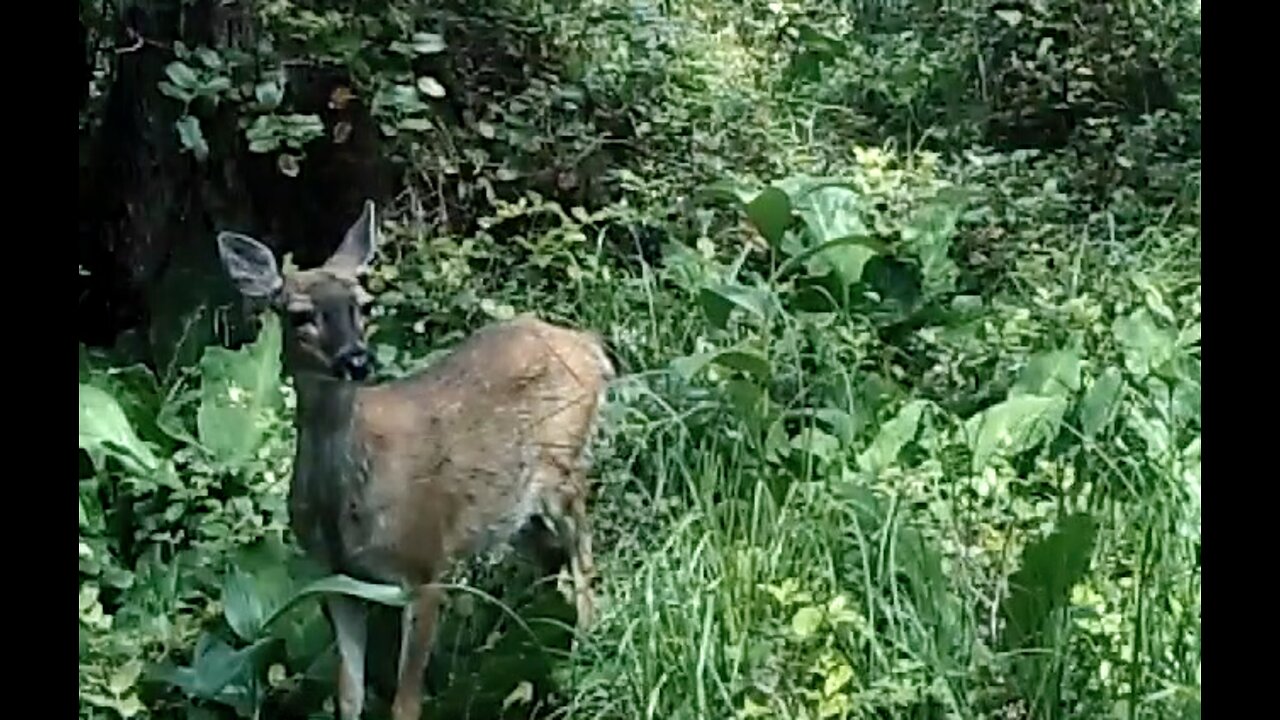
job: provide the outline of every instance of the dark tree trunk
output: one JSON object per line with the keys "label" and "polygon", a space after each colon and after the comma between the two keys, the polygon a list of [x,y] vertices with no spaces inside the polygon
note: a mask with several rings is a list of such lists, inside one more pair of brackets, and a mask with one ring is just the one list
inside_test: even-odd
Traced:
{"label": "dark tree trunk", "polygon": [[[194,47],[254,49],[257,33],[249,0],[134,0],[121,11],[115,74],[93,142],[80,211],[79,261],[89,274],[80,276],[79,339],[91,345],[111,345],[128,330],[140,355],[161,370],[192,362],[207,342],[243,340],[248,329],[239,313],[224,311],[239,304],[217,261],[214,238],[220,229],[233,229],[257,235],[281,252],[295,251],[300,263],[322,258],[338,241],[366,197],[382,200],[391,191],[390,168],[380,157],[376,134],[364,108],[355,102],[340,113],[327,108],[328,94],[337,78],[289,83],[290,112],[322,112],[329,135],[310,144],[301,175],[290,179],[276,170],[276,156],[249,154],[232,103],[196,110],[210,150],[204,163],[183,149],[175,125],[183,110],[180,103],[159,91],[176,40]],[[352,125],[341,146],[334,142],[333,125],[340,119]]]}

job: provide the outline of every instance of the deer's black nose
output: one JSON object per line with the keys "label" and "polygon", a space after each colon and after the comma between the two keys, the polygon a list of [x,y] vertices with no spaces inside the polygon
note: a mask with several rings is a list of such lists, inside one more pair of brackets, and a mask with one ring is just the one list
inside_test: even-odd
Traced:
{"label": "deer's black nose", "polygon": [[367,378],[372,370],[372,358],[367,348],[359,346],[345,350],[339,354],[335,360],[335,372],[340,378],[361,381]]}

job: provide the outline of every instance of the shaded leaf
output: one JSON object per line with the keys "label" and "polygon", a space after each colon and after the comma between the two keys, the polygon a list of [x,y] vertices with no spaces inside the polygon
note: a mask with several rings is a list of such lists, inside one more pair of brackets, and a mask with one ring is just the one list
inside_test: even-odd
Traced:
{"label": "shaded leaf", "polygon": [[793,633],[800,639],[806,639],[813,636],[822,622],[822,610],[816,607],[808,606],[799,609],[793,616],[791,623]]}
{"label": "shaded leaf", "polygon": [[175,86],[184,90],[193,91],[199,86],[199,79],[194,70],[181,61],[173,61],[166,66],[165,71],[166,75],[173,84]]}
{"label": "shaded leaf", "polygon": [[733,309],[738,308],[747,312],[762,323],[766,318],[768,308],[773,297],[767,290],[735,284],[724,284],[715,286],[705,287],[700,290],[699,300],[709,320],[715,327],[723,329],[726,325]]}
{"label": "shaded leaf", "polygon": [[714,363],[728,368],[740,370],[754,376],[760,380],[767,380],[771,374],[771,366],[767,358],[757,351],[739,347],[681,357],[671,361],[671,369],[686,379],[691,379],[710,364]]}
{"label": "shaded leaf", "polygon": [[417,81],[417,88],[424,94],[432,98],[443,98],[446,94],[446,90],[435,78],[428,76],[422,76]]}
{"label": "shaded leaf", "polygon": [[752,224],[771,245],[777,247],[791,221],[792,210],[791,201],[785,192],[776,188],[767,188],[746,204],[746,213]]}
{"label": "shaded leaf", "polygon": [[1112,420],[1123,383],[1123,379],[1119,370],[1113,367],[1108,367],[1094,382],[1081,400],[1079,407],[1079,417],[1083,434],[1087,437],[1093,437],[1106,428]]}
{"label": "shaded leaf", "polygon": [[413,33],[411,45],[415,53],[426,55],[429,54],[436,54],[442,52],[446,47],[443,37],[439,34],[422,32]]}
{"label": "shaded leaf", "polygon": [[1064,398],[1032,395],[1017,395],[991,407],[969,419],[965,425],[973,455],[972,466],[975,473],[984,469],[993,457],[998,454],[1009,456],[1028,450],[1043,442],[1049,441],[1057,434],[1059,426],[1067,408],[1067,402]]}
{"label": "shaded leaf", "polygon": [[158,468],[159,462],[151,450],[138,437],[120,405],[112,395],[101,389],[92,385],[81,383],[79,387],[79,448],[87,452],[97,468],[101,470],[104,457],[115,457],[129,473],[139,476],[149,475]]}
{"label": "shaded leaf", "polygon": [[1025,394],[1055,396],[1072,394],[1081,388],[1081,358],[1076,351],[1068,349],[1040,353],[1032,357],[1018,377],[1010,391],[1010,395],[1021,395]]}
{"label": "shaded leaf", "polygon": [[189,115],[185,115],[175,122],[181,143],[185,149],[191,151],[196,158],[202,162],[208,158],[209,148],[197,118]]}
{"label": "shaded leaf", "polygon": [[1002,613],[1006,621],[1002,639],[1004,647],[1009,650],[1021,649],[1037,643],[1037,638],[1054,611],[1066,605],[1072,587],[1081,580],[1088,568],[1097,529],[1096,521],[1088,513],[1077,513],[1064,517],[1048,536],[1030,544],[1023,551],[1020,568],[1008,579],[1009,595],[1002,605]]}
{"label": "shaded leaf", "polygon": [[921,417],[930,403],[923,400],[913,400],[901,408],[895,417],[882,425],[877,435],[867,450],[859,454],[857,461],[860,469],[873,474],[877,474],[888,468],[895,462],[903,447],[914,439],[918,432]]}
{"label": "shaded leaf", "polygon": [[281,372],[281,330],[278,316],[267,313],[257,341],[236,351],[216,346],[208,347],[200,361],[201,385],[201,402],[197,415],[197,428],[201,445],[219,461],[231,465],[242,463],[256,452],[278,404]]}
{"label": "shaded leaf", "polygon": [[791,441],[791,447],[796,450],[814,455],[824,461],[829,461],[840,452],[840,443],[838,439],[816,428],[804,428]]}
{"label": "shaded leaf", "polygon": [[1173,359],[1177,344],[1177,336],[1171,330],[1157,325],[1151,314],[1145,307],[1125,317],[1117,318],[1113,324],[1113,334],[1124,351],[1125,365],[1129,372],[1140,377],[1148,374],[1160,368]]}

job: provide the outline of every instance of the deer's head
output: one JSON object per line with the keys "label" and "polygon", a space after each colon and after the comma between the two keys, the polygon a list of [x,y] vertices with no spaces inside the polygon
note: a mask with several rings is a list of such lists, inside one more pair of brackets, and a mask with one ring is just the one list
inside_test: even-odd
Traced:
{"label": "deer's head", "polygon": [[367,200],[360,218],[348,229],[341,245],[323,265],[315,268],[281,273],[271,250],[253,238],[235,232],[221,232],[217,238],[218,250],[223,264],[234,284],[245,297],[267,302],[283,317],[286,327],[286,354],[293,373],[300,374],[319,374],[345,380],[364,380],[371,370],[371,357],[364,335],[364,309],[372,299],[360,284],[359,277],[369,266],[375,251],[376,229],[374,203]]}

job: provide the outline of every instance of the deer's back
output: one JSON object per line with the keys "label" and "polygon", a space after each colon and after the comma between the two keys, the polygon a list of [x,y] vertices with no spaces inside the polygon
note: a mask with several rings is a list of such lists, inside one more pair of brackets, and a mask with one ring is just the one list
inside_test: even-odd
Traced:
{"label": "deer's back", "polygon": [[429,578],[447,559],[506,539],[542,507],[545,490],[577,482],[576,472],[594,427],[601,395],[613,370],[595,337],[525,316],[481,330],[427,370],[396,382],[361,390],[357,426],[368,455],[367,506],[370,511],[372,541],[398,573]]}

